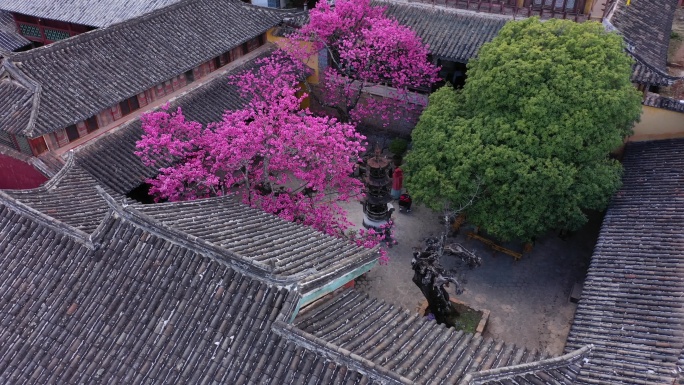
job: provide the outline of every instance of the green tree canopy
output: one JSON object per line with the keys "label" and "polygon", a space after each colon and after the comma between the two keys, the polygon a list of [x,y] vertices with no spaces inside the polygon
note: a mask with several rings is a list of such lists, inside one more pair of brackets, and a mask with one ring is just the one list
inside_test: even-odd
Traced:
{"label": "green tree canopy", "polygon": [[477,58],[469,61],[467,82],[461,91],[445,86],[433,94],[413,133],[413,148],[406,158],[407,187],[415,198],[438,210],[447,202],[453,207],[465,204],[481,184],[475,203],[466,209],[469,222],[482,227],[502,240],[526,240],[554,228],[577,229],[587,222],[584,209],[603,210],[612,195],[620,186],[621,164],[609,158],[609,153],[621,145],[641,113],[641,95],[630,82],[632,60],[626,55],[622,38],[616,34],[606,32],[602,25],[594,22],[576,23],[565,20],[540,21],[534,18],[507,23],[496,38],[482,47]]}

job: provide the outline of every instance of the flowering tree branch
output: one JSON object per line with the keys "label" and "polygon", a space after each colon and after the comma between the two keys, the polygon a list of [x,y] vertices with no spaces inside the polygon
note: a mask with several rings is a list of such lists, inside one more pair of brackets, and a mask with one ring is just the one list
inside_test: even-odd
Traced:
{"label": "flowering tree branch", "polygon": [[172,166],[161,169],[157,177],[148,181],[152,184],[151,192],[156,198],[175,201],[235,193],[247,204],[277,215],[284,219],[307,225],[332,235],[342,235],[350,225],[339,203],[362,194],[362,183],[351,176],[355,162],[363,151],[363,136],[357,133],[353,125],[340,122],[333,118],[313,116],[308,109],[299,108],[307,95],[299,89],[302,67],[279,52],[260,61],[258,68],[235,76],[230,80],[249,102],[242,110],[224,112],[223,120],[206,126],[186,120],[180,108],[175,111],[163,110],[144,115],[142,119],[145,133],[137,145],[139,155],[145,164],[151,165],[160,158],[174,162]]}
{"label": "flowering tree branch", "polygon": [[[296,58],[305,61],[313,54],[324,51],[332,64],[320,73],[320,84],[317,93],[310,84],[306,85],[309,93],[321,106],[334,109],[342,122],[357,122],[372,116],[380,119],[383,125],[387,125],[398,110],[423,108],[409,101],[410,89],[429,88],[437,79],[438,68],[428,61],[428,49],[411,29],[386,16],[384,7],[372,6],[369,0],[339,0],[332,6],[326,2],[321,2],[309,12],[310,22],[290,36],[286,50]],[[371,87],[391,87],[385,98],[363,97]]]}

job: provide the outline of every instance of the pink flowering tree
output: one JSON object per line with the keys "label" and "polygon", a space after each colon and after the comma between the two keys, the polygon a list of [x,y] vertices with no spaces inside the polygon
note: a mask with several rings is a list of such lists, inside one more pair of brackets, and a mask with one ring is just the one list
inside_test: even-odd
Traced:
{"label": "pink flowering tree", "polygon": [[[419,113],[427,99],[410,92],[411,88],[427,90],[437,80],[438,68],[428,61],[428,49],[410,28],[403,26],[384,14],[385,8],[371,5],[369,0],[338,0],[333,7],[326,1],[319,1],[317,6],[309,12],[310,22],[290,36],[286,50],[305,62],[312,55],[320,52],[327,55],[329,64],[320,75],[320,84],[315,88],[306,82],[310,94],[320,106],[333,110],[342,122],[359,122],[368,117],[378,118],[386,126],[393,116],[413,109]],[[382,95],[385,97],[369,97],[369,94]]]}
{"label": "pink flowering tree", "polygon": [[[277,215],[286,220],[303,224],[332,235],[343,236],[350,225],[346,218],[346,212],[338,203],[362,194],[362,183],[351,176],[357,159],[364,148],[362,142],[366,138],[357,133],[353,125],[342,123],[333,118],[314,116],[306,109],[299,108],[306,95],[300,91],[301,68],[283,55],[276,54],[261,60],[257,69],[232,77],[231,81],[249,102],[242,110],[224,112],[223,121],[204,125],[186,120],[180,108],[169,112],[168,106],[160,111],[148,113],[142,116],[143,137],[137,144],[137,154],[146,165],[153,165],[161,158],[173,163],[170,167],[161,168],[156,178],[148,180],[154,198],[175,201],[225,195],[231,193],[238,194],[244,203]],[[367,247],[374,247],[381,239],[374,234],[353,241]]]}

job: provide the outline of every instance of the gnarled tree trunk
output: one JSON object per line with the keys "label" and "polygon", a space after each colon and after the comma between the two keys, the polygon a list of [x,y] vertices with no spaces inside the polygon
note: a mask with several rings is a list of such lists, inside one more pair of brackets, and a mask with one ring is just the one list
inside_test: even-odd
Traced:
{"label": "gnarled tree trunk", "polygon": [[413,281],[419,288],[427,300],[429,312],[434,315],[436,322],[451,327],[455,326],[459,314],[450,300],[446,287],[451,283],[455,285],[457,293],[461,292],[460,284],[451,273],[445,270],[440,263],[441,255],[446,252],[460,258],[471,267],[478,266],[482,263],[479,257],[456,243],[444,244],[447,237],[443,236],[439,239],[435,238],[427,238],[425,250],[414,252],[411,264],[414,271]]}
{"label": "gnarled tree trunk", "polygon": [[433,314],[437,323],[441,324],[445,324],[450,327],[454,326],[454,320],[460,315],[454,307],[445,288],[449,282],[458,283],[452,278],[444,275],[444,270],[438,262],[435,253],[427,251],[422,252],[415,252],[412,264],[414,272],[413,281],[419,288],[427,300],[429,312]]}

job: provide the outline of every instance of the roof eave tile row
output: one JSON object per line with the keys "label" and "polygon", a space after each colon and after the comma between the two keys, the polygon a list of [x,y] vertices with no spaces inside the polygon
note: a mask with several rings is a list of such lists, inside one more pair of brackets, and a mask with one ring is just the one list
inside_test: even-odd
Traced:
{"label": "roof eave tile row", "polygon": [[445,7],[414,3],[406,3],[376,0],[373,4],[386,7],[386,14],[414,31],[429,48],[431,55],[436,58],[463,63],[475,56],[483,44],[492,40],[507,21],[512,20],[511,16],[485,14]]}
{"label": "roof eave tile row", "polygon": [[[139,157],[135,155],[137,141],[141,139],[143,132],[140,119],[138,118],[119,127],[76,149],[76,155],[77,163],[89,172],[101,182],[119,194],[126,194],[157,174],[159,168],[169,166],[169,161],[160,158],[154,166],[147,166],[143,164]],[[273,48],[271,44],[254,51],[257,56],[241,65],[229,68],[225,74],[221,74],[208,82],[193,88],[169,102],[169,111],[175,111],[180,106],[187,120],[195,121],[205,124],[222,120],[223,113],[227,110],[239,109],[247,102],[240,94],[235,86],[229,83],[227,77],[254,66],[256,61],[272,53]]]}
{"label": "roof eave tile row", "polygon": [[76,0],[69,1],[58,0],[0,0],[0,10],[46,19],[96,27],[103,27],[144,14],[180,1],[180,0]]}
{"label": "roof eave tile row", "polygon": [[647,106],[660,108],[682,113],[684,113],[684,101],[662,96],[658,94],[652,93],[648,93],[645,98],[643,104]]}
{"label": "roof eave tile row", "polygon": [[[5,192],[19,201],[64,223],[89,234],[93,232],[100,224],[109,210],[107,203],[96,191],[97,181],[88,173],[76,165],[72,153],[69,153],[67,161],[63,168],[49,180],[38,188],[26,190],[6,190]],[[118,200],[124,198],[108,190],[109,194],[116,195]]]}
{"label": "roof eave tile row", "polygon": [[673,76],[662,70],[659,70],[645,63],[644,61],[633,54],[628,52],[636,61],[632,67],[632,72],[631,81],[634,83],[643,84],[651,86],[667,86],[671,85],[675,82],[684,78],[679,76]]}
{"label": "roof eave tile row", "polygon": [[13,17],[11,13],[2,10],[0,6],[0,55],[4,52],[11,52],[30,44],[32,43],[16,31],[16,25]]}
{"label": "roof eave tile row", "polygon": [[272,215],[237,202],[233,196],[221,197],[185,202],[133,206],[138,210],[167,228],[199,239],[214,247],[268,269],[275,275],[285,277],[301,277],[301,287],[304,292],[335,280],[362,266],[377,261],[378,255],[377,250],[364,248],[309,228],[286,221]]}
{"label": "roof eave tile row", "polygon": [[615,195],[607,212],[592,259],[566,347],[567,351],[588,344],[595,345],[590,362],[584,366],[578,377],[578,384],[593,383],[618,384],[671,384],[677,375],[677,362],[684,348],[684,241],[684,200],[681,195],[684,184],[684,140],[663,140],[665,141],[629,143],[625,151],[623,186]]}
{"label": "roof eave tile row", "polygon": [[667,53],[674,15],[679,0],[644,0],[634,1],[628,4],[629,0],[617,0],[607,18],[606,22],[617,28],[624,37],[629,47],[629,51],[633,53],[648,65],[662,72],[666,72]]}
{"label": "roof eave tile row", "polygon": [[4,52],[2,51],[9,52],[14,51],[27,46],[32,43],[21,35],[17,33],[0,29],[0,53]]}
{"label": "roof eave tile row", "polygon": [[[299,313],[295,320],[295,326],[309,335],[370,362],[415,384],[431,383],[467,384],[472,378],[467,374],[505,367],[514,367],[509,371],[503,371],[521,384],[532,384],[543,379],[560,384],[571,384],[578,369],[574,366],[580,359],[546,361],[543,355],[474,334],[447,328],[414,313],[368,297],[358,291],[347,290],[339,294],[316,302]],[[522,368],[515,366],[525,364]]]}
{"label": "roof eave tile row", "polygon": [[[271,285],[283,287],[296,288],[304,274],[285,276],[276,274],[267,266],[259,262],[234,253],[227,249],[221,248],[191,234],[177,230],[162,224],[158,221],[131,206],[124,207],[107,194],[102,188],[98,186],[98,192],[117,213],[117,215],[134,224],[138,227],[159,237],[167,242],[208,257],[215,261],[228,265],[233,269],[246,276],[264,281]],[[102,232],[96,232],[90,237],[97,241],[103,236]]]}

